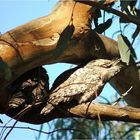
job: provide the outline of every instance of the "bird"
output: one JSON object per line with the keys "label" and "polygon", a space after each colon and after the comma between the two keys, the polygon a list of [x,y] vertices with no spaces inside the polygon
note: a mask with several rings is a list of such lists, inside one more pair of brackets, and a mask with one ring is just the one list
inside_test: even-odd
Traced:
{"label": "bird", "polygon": [[42,102],[47,95],[49,91],[49,77],[46,70],[41,66],[39,67],[37,67],[28,71],[23,74],[12,83],[9,88],[10,88],[10,91],[12,91],[10,100],[9,101],[9,108],[17,108],[21,106],[21,105],[25,105],[26,106],[30,104],[30,105],[35,103]]}
{"label": "bird", "polygon": [[54,82],[54,83],[51,90],[49,91],[51,92],[49,97],[47,101],[46,100],[46,104],[41,111],[41,114],[47,115],[48,114],[53,110],[57,108],[58,110],[59,108],[61,103],[66,104],[71,103],[69,102],[76,101],[78,105],[79,104],[90,102],[98,96],[101,92],[103,88],[106,83],[107,82],[121,70],[121,67],[119,61],[117,60],[97,59],[98,60],[93,60],[85,64],[72,69],[66,71],[58,76]]}

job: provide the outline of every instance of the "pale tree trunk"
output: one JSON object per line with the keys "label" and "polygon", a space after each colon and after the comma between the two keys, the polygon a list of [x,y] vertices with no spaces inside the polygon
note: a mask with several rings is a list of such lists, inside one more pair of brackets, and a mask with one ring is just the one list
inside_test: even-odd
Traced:
{"label": "pale tree trunk", "polygon": [[[1,36],[0,41],[0,56],[3,61],[7,63],[10,68],[12,72],[12,77],[10,81],[6,81],[1,75],[0,83],[1,83],[0,103],[1,107],[0,110],[4,113],[7,108],[9,97],[10,99],[10,92],[8,88],[7,88],[11,83],[25,72],[33,68],[46,64],[51,64],[59,62],[63,62],[75,64],[81,64],[84,60],[84,62],[88,62],[89,60],[102,58],[111,60],[114,59],[119,58],[119,53],[117,45],[117,42],[103,35],[94,32],[91,28],[92,17],[93,19],[95,15],[91,12],[91,6],[77,2],[71,1],[62,1],[57,4],[55,11],[54,9],[51,14],[32,21],[26,24],[9,31]],[[127,91],[132,86],[132,90],[124,98],[128,104],[135,107],[139,107],[140,105],[139,98],[140,100],[140,70],[136,68],[137,67],[133,64],[127,68],[123,70],[116,76],[111,80],[111,83],[119,93],[121,95]],[[68,43],[68,45],[61,54],[57,58],[54,54],[56,50],[58,40],[61,34],[66,27],[72,23],[75,29],[72,37]],[[52,116],[50,115],[47,120],[45,116],[37,120],[34,117],[34,120],[30,119],[27,117],[32,111],[20,120],[35,123],[40,123],[56,118],[55,113]],[[13,117],[15,114],[21,110],[19,109],[12,113],[11,111],[6,114]],[[69,116],[60,114],[60,117],[67,117]],[[75,109],[71,109],[70,112],[75,113]],[[36,117],[40,109],[40,108],[36,112]],[[80,115],[76,111],[76,116]]]}

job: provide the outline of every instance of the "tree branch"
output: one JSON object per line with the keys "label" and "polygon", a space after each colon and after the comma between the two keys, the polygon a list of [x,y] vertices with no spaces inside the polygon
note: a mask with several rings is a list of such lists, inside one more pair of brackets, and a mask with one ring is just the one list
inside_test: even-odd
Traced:
{"label": "tree branch", "polygon": [[98,119],[98,116],[100,116],[101,120],[105,121],[114,120],[120,121],[131,122],[140,123],[140,109],[129,107],[123,107],[107,105],[101,104],[103,105],[99,104],[90,104],[88,108],[88,105],[89,103],[85,104],[82,104],[74,107],[70,109],[69,108],[70,113],[72,113],[74,115],[85,118],[90,119]]}

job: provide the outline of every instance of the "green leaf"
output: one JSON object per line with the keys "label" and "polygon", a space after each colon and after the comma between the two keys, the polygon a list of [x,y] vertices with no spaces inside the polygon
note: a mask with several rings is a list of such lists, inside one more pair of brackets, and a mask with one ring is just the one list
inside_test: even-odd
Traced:
{"label": "green leaf", "polygon": [[130,50],[123,38],[123,35],[121,34],[119,35],[118,36],[118,46],[120,54],[120,55],[122,62],[124,62],[128,65],[130,61]]}
{"label": "green leaf", "polygon": [[127,45],[130,51],[131,56],[136,59],[137,59],[137,57],[135,51],[132,46],[132,45],[129,40],[128,40],[126,36],[122,35],[122,37],[124,41]]}
{"label": "green leaf", "polygon": [[63,52],[66,47],[67,47],[68,43],[70,40],[73,34],[75,29],[73,24],[69,25],[65,28],[61,34],[57,44],[56,48],[53,53],[53,54],[55,57],[59,57]]}
{"label": "green leaf", "polygon": [[9,81],[11,79],[12,75],[11,71],[7,63],[5,62],[1,59],[0,62],[0,72],[4,77],[5,80]]}

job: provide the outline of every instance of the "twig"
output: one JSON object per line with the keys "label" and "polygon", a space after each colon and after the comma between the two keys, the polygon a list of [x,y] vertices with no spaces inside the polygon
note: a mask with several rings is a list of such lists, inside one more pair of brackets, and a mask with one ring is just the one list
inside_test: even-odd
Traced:
{"label": "twig", "polygon": [[111,105],[114,106],[122,99],[123,99],[127,94],[128,96],[129,90],[130,92],[133,87],[132,85],[128,90],[119,97],[119,98]]}

